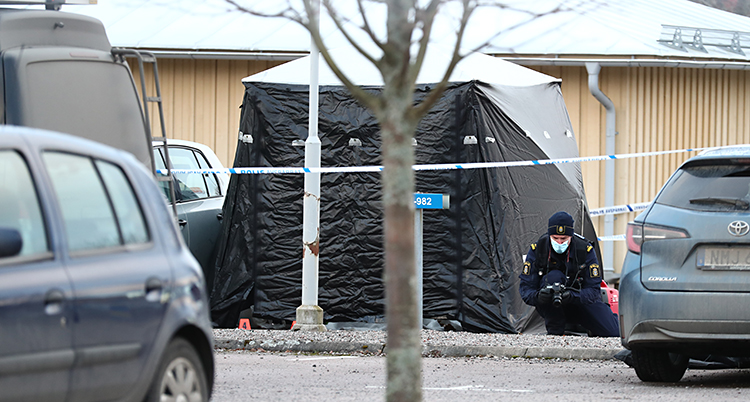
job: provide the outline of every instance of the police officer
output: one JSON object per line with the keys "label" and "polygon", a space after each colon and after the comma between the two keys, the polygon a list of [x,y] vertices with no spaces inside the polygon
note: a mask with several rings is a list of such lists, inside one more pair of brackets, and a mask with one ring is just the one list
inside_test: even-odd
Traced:
{"label": "police officer", "polygon": [[548,232],[529,248],[520,278],[519,291],[525,303],[536,307],[537,312],[544,318],[547,333],[551,335],[563,335],[567,324],[581,324],[592,336],[613,337],[619,336],[619,326],[616,314],[602,301],[601,290],[602,273],[593,246],[582,237],[574,233],[574,219],[567,213],[562,211],[554,214],[549,218]]}

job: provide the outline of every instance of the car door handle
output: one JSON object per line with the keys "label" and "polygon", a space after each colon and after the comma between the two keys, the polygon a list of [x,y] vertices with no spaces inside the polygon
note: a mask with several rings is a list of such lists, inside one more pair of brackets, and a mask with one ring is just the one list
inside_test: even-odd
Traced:
{"label": "car door handle", "polygon": [[45,313],[48,315],[56,315],[62,313],[62,305],[65,299],[65,296],[62,290],[58,289],[50,289],[45,295],[44,301],[45,309]]}
{"label": "car door handle", "polygon": [[179,225],[181,228],[185,226],[188,222],[187,221],[183,219],[179,219],[178,221]]}
{"label": "car door handle", "polygon": [[163,288],[162,282],[159,278],[155,277],[149,277],[146,282],[145,287],[145,297],[147,301],[152,302],[158,302],[161,298],[161,292]]}
{"label": "car door handle", "polygon": [[218,213],[217,215],[217,219],[220,221],[224,220],[223,219],[223,213]]}
{"label": "car door handle", "polygon": [[148,278],[145,287],[146,293],[149,293],[155,291],[160,291],[163,287],[162,283],[160,279],[156,277],[150,277],[151,278]]}

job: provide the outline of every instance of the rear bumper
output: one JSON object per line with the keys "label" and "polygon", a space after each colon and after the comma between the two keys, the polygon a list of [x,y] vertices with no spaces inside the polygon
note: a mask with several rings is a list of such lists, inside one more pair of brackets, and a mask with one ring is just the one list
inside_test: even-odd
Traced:
{"label": "rear bumper", "polygon": [[706,292],[650,291],[641,284],[640,270],[623,268],[623,274],[620,284],[620,327],[623,346],[629,349],[643,347],[657,347],[677,352],[716,353],[733,356],[750,355],[750,307],[750,293],[742,292]]}

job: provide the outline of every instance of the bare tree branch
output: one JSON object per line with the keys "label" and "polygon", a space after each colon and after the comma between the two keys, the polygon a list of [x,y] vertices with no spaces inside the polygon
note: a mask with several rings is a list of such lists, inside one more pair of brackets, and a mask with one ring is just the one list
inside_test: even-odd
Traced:
{"label": "bare tree branch", "polygon": [[413,83],[408,81],[409,75],[409,66],[411,46],[411,38],[416,26],[416,22],[410,21],[409,17],[410,11],[414,10],[415,4],[414,0],[394,0],[388,3],[386,22],[387,40],[384,46],[384,54],[382,59],[380,68],[389,70],[389,74],[384,74],[384,83],[389,86],[403,87],[404,90],[413,90]]}
{"label": "bare tree branch", "polygon": [[241,5],[235,0],[224,0],[229,4],[233,6],[238,10],[249,14],[261,17],[278,18],[286,18],[299,23],[303,24],[302,16],[292,7],[288,4],[287,8],[277,13],[261,13],[254,10]]}
{"label": "bare tree branch", "polygon": [[[377,96],[366,91],[350,80],[346,74],[341,70],[333,59],[327,47],[324,43],[320,34],[317,12],[313,8],[311,0],[304,0],[304,6],[309,19],[307,23],[298,21],[310,32],[312,40],[314,41],[324,59],[334,74],[350,91],[353,97],[359,101],[365,106],[375,111],[379,111],[382,105]],[[363,56],[368,57],[364,52]]]}
{"label": "bare tree branch", "polygon": [[383,49],[383,44],[377,36],[376,36],[369,23],[369,19],[367,18],[366,14],[362,0],[357,0],[358,8],[363,19],[363,25],[361,28],[379,48]]}
{"label": "bare tree branch", "polygon": [[[349,33],[345,28],[340,16],[336,11],[331,4],[329,0],[323,0],[323,4],[327,10],[329,15],[333,21],[337,28],[344,36],[349,43],[361,54],[369,61],[373,64],[377,66],[378,62],[372,55],[363,48],[361,46]],[[380,46],[380,43],[373,39],[374,42]]]}
{"label": "bare tree branch", "polygon": [[470,4],[470,0],[463,0],[463,11],[452,54],[451,59],[442,79],[430,92],[427,97],[418,105],[413,108],[409,113],[416,118],[420,118],[426,114],[442,95],[456,66],[464,57],[460,53],[461,45],[467,24],[471,15],[477,6]]}
{"label": "bare tree branch", "polygon": [[[594,4],[600,6],[606,5],[606,0],[581,0],[575,5],[567,5],[560,4],[550,10],[536,13],[529,10],[507,5],[497,1],[490,1],[478,3],[477,7],[490,7],[523,13],[528,15],[529,19],[517,23],[496,32],[481,44],[476,46],[469,51],[472,52],[478,52],[491,45],[492,42],[505,32],[511,31],[521,27],[537,19],[545,16],[557,14],[561,12],[570,11],[577,5],[584,4]],[[556,25],[551,25],[544,31],[539,31],[536,35],[528,37],[522,44],[544,35],[557,29]],[[510,52],[514,51],[511,47]],[[586,15],[585,12],[580,14]]]}
{"label": "bare tree branch", "polygon": [[415,21],[422,21],[422,36],[419,41],[419,49],[409,73],[409,78],[410,82],[415,82],[421,69],[427,49],[435,16],[436,16],[439,6],[443,2],[440,0],[432,0],[426,8],[422,10],[417,10],[415,14]]}

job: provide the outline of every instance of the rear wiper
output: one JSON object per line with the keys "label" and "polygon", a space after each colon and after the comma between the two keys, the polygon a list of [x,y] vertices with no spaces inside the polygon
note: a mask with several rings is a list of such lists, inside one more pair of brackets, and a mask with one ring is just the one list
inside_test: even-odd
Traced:
{"label": "rear wiper", "polygon": [[713,204],[722,204],[731,205],[737,208],[746,209],[750,208],[750,202],[746,201],[742,199],[734,198],[726,198],[708,197],[703,198],[699,198],[688,200],[692,204],[710,205]]}

